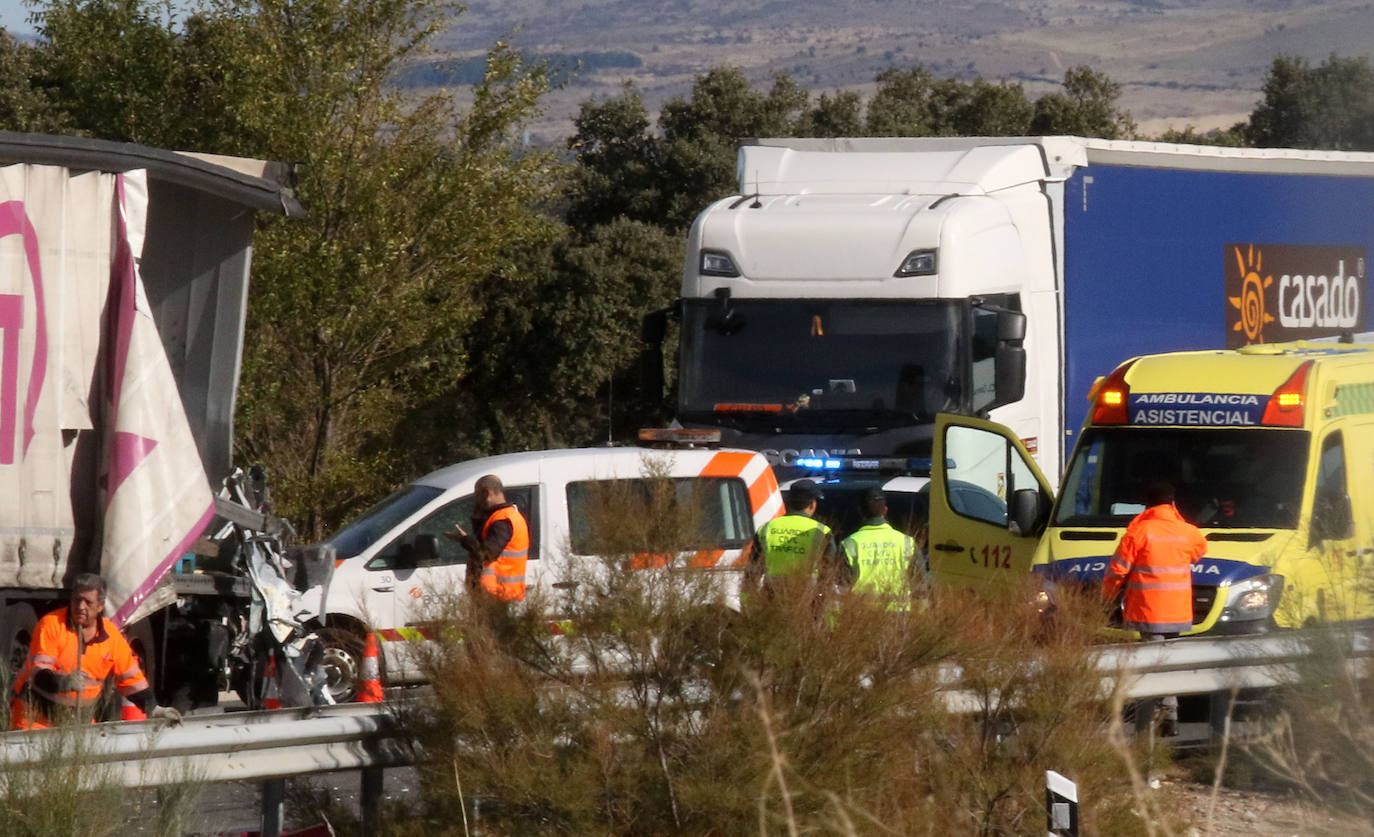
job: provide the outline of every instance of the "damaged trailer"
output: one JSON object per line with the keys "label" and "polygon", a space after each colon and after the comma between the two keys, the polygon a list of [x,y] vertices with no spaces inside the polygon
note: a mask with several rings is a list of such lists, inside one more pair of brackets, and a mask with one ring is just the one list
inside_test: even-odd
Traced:
{"label": "damaged trailer", "polygon": [[232,420],[242,352],[255,216],[259,211],[302,217],[284,166],[252,160],[196,155],[87,139],[0,132],[0,641],[8,679],[22,665],[37,617],[66,603],[66,588],[79,572],[100,572],[109,583],[106,614],[121,627],[138,653],[161,701],[185,710],[215,704],[221,691],[232,687],[255,706],[267,690],[263,670],[276,671],[275,690],[284,706],[329,701],[320,687],[317,617],[323,606],[333,559],[318,551],[287,556],[291,527],[270,514],[261,472],[233,468]]}

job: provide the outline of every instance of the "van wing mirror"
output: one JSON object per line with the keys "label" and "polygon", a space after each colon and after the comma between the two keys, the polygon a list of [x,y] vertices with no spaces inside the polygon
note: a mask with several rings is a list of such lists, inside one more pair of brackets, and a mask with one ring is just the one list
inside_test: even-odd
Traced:
{"label": "van wing mirror", "polygon": [[433,565],[439,561],[439,545],[438,536],[433,534],[418,534],[415,539],[411,553],[416,566],[423,565]]}
{"label": "van wing mirror", "polygon": [[1041,492],[1037,489],[1018,489],[1012,495],[1008,518],[1009,522],[1009,530],[1018,535],[1026,536],[1038,533],[1044,523],[1042,511]]}
{"label": "van wing mirror", "polygon": [[1352,536],[1354,532],[1352,505],[1348,494],[1341,492],[1325,492],[1317,495],[1314,504],[1311,526],[1313,541],[1346,539]]}

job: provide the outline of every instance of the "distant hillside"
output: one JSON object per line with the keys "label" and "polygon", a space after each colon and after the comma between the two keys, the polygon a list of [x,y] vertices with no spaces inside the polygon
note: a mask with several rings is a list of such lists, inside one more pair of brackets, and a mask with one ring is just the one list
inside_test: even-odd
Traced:
{"label": "distant hillside", "polygon": [[474,0],[439,43],[457,67],[500,39],[530,54],[550,57],[563,72],[577,56],[619,56],[614,60],[581,60],[581,70],[547,98],[547,115],[534,128],[543,139],[555,139],[571,132],[570,118],[583,100],[615,93],[626,79],[634,81],[652,107],[688,91],[693,76],[712,66],[733,63],[764,84],[775,72],[786,72],[814,92],[844,88],[871,91],[873,78],[883,67],[921,63],[940,75],[1020,80],[1035,95],[1059,81],[1065,68],[1084,63],[1124,84],[1123,102],[1147,131],[1158,131],[1168,124],[1213,127],[1242,119],[1258,101],[1263,76],[1276,54],[1297,54],[1317,61],[1333,53],[1348,56],[1368,55],[1374,42],[1374,2],[1355,0],[1108,0],[1089,5],[1077,0],[912,0],[764,0]]}

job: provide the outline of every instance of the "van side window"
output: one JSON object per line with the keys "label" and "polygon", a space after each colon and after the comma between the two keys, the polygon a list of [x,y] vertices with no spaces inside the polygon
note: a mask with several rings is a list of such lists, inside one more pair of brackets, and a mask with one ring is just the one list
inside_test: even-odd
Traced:
{"label": "van side window", "polygon": [[1346,481],[1345,450],[1341,432],[1335,431],[1323,440],[1318,466],[1312,511],[1312,520],[1310,528],[1312,546],[1326,539],[1341,539],[1350,536],[1353,523]]}
{"label": "van side window", "polygon": [[1026,474],[1020,478],[1027,485],[1017,486],[1015,481],[1020,474],[1014,470],[1009,475],[1010,445],[998,434],[976,428],[953,426],[946,429],[945,457],[951,464],[947,466],[946,498],[950,508],[961,515],[1001,526],[1007,525],[1007,499],[1017,487],[1034,487],[1035,483],[1026,467],[1020,467]]}
{"label": "van side window", "polygon": [[701,549],[741,549],[754,534],[746,484],[738,478],[703,477],[699,478],[655,478],[577,481],[566,485],[572,552],[581,555],[626,555],[644,553],[663,555]]}
{"label": "van side window", "polygon": [[[454,531],[455,522],[471,532],[475,500],[473,495],[466,495],[437,509],[418,522],[410,526],[366,564],[367,570],[385,570],[452,565],[467,562],[467,552],[460,544],[446,537],[444,533]],[[529,560],[538,559],[538,523],[535,499],[537,486],[521,486],[507,486],[505,492],[507,500],[515,504],[527,521],[531,539]],[[437,539],[437,557],[426,556],[415,559],[415,543],[418,536],[431,535]]]}

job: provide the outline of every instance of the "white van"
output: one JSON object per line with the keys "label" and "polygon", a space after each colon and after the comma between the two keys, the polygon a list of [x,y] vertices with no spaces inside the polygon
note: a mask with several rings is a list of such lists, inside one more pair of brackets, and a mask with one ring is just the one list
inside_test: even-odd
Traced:
{"label": "white van", "polygon": [[384,680],[391,685],[419,681],[419,674],[406,652],[406,642],[427,637],[426,617],[437,597],[465,590],[466,552],[459,544],[443,536],[458,524],[470,529],[474,502],[474,483],[484,474],[495,474],[504,482],[506,499],[516,505],[529,524],[531,540],[526,575],[528,596],[564,589],[575,583],[577,564],[593,555],[596,535],[590,524],[588,506],[598,487],[651,475],[673,479],[679,497],[703,504],[705,519],[700,543],[684,544],[693,566],[741,575],[755,530],[783,509],[774,473],[761,453],[741,450],[690,448],[609,447],[528,452],[474,459],[430,473],[390,495],[330,539],[337,558],[327,603],[329,689],[337,701],[351,698],[360,664],[363,639],[371,628],[381,641]]}

